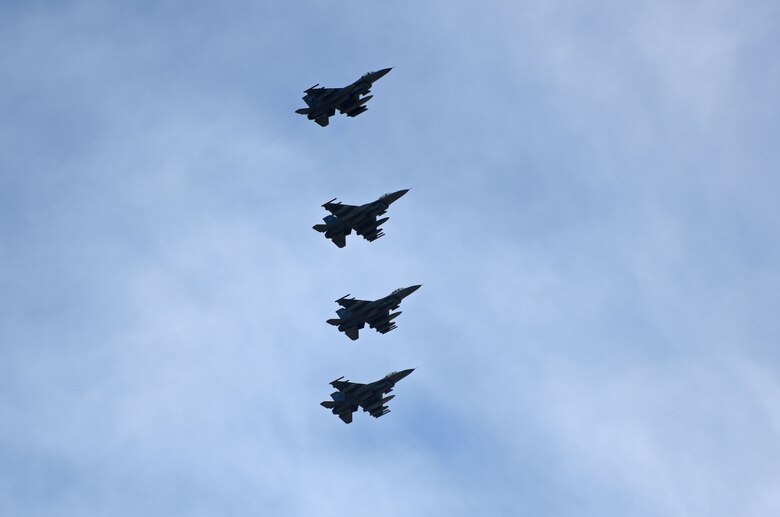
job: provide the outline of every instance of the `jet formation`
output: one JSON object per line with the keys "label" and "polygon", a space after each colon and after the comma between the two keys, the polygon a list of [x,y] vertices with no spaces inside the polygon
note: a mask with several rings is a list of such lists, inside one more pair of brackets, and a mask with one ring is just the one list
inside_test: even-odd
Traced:
{"label": "jet formation", "polygon": [[329,117],[334,116],[337,109],[341,113],[353,118],[369,109],[365,105],[374,95],[368,95],[374,82],[388,73],[393,68],[386,68],[375,72],[369,72],[348,86],[341,88],[322,88],[317,84],[304,91],[306,95],[302,98],[308,107],[297,109],[296,113],[307,116],[308,120],[313,120],[322,127],[329,125]]}
{"label": "jet formation", "polygon": [[[380,227],[390,217],[378,218],[386,213],[391,204],[407,193],[408,188],[383,195],[374,201],[361,205],[346,205],[333,199],[322,205],[330,214],[323,218],[324,224],[316,224],[312,228],[332,241],[339,248],[346,247],[346,236],[354,232],[371,242],[385,235]],[[389,295],[374,301],[360,300],[346,295],[335,301],[342,307],[336,311],[338,318],[328,319],[327,323],[336,327],[353,341],[359,339],[359,331],[367,324],[383,335],[398,327],[394,321],[402,312],[391,312],[398,309],[402,300],[422,286],[415,285],[395,290]],[[308,107],[295,110],[323,127],[329,125],[329,118],[338,111],[353,118],[369,109],[364,105],[374,96],[368,95],[374,83],[389,72],[391,67],[369,73],[344,88],[322,88],[315,85],[305,91],[304,101]],[[377,419],[391,411],[386,405],[395,395],[385,396],[392,391],[396,383],[410,374],[415,369],[408,369],[398,372],[392,372],[380,380],[366,384],[348,382],[342,377],[329,383],[337,390],[331,394],[331,400],[321,402],[322,406],[330,410],[347,424],[352,422],[354,413],[360,407]]]}
{"label": "jet formation", "polygon": [[347,295],[335,301],[343,308],[337,310],[338,318],[328,319],[327,323],[338,327],[339,332],[343,332],[351,339],[356,341],[359,337],[359,331],[367,323],[378,332],[384,334],[398,327],[392,320],[399,316],[402,312],[389,313],[399,307],[402,300],[421,287],[421,284],[397,289],[387,296],[374,301],[368,301],[351,298]]}
{"label": "jet formation", "polygon": [[391,204],[407,193],[409,189],[405,189],[383,195],[375,201],[358,206],[335,203],[336,198],[322,205],[331,214],[323,218],[325,224],[314,225],[313,229],[321,233],[338,247],[343,248],[346,244],[346,238],[353,230],[359,235],[370,242],[385,235],[379,226],[390,218],[376,219],[385,213]]}
{"label": "jet formation", "polygon": [[380,380],[366,384],[343,381],[343,376],[329,383],[338,391],[331,394],[332,400],[322,401],[321,405],[327,409],[331,409],[333,414],[338,415],[347,425],[353,421],[353,413],[361,407],[373,417],[378,418],[390,412],[390,410],[385,404],[396,395],[383,396],[391,392],[396,383],[411,373],[415,369],[408,369],[398,372],[392,372]]}

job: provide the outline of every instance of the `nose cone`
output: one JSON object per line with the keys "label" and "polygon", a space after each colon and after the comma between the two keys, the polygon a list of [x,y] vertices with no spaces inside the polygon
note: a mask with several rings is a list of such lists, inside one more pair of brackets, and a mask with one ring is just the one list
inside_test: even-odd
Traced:
{"label": "nose cone", "polygon": [[388,205],[391,204],[407,193],[410,189],[403,189],[398,191],[387,194],[383,196],[384,200]]}
{"label": "nose cone", "polygon": [[368,76],[369,81],[373,83],[384,76],[392,70],[392,67],[388,68],[386,68],[378,71],[369,73]]}
{"label": "nose cone", "polygon": [[394,384],[396,383],[407,376],[415,370],[416,369],[412,368],[410,369],[402,370],[402,371],[391,374],[391,379]]}
{"label": "nose cone", "polygon": [[417,290],[422,286],[420,285],[416,285],[405,288],[401,289],[401,290],[399,294],[401,299],[402,299],[408,296]]}

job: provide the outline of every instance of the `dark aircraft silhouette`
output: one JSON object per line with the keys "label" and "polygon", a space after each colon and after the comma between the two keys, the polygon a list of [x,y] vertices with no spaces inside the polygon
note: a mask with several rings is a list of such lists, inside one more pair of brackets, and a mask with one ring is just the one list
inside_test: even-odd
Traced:
{"label": "dark aircraft silhouette", "polygon": [[346,423],[351,423],[353,419],[353,414],[360,406],[373,417],[378,418],[390,412],[389,408],[383,404],[391,400],[395,395],[383,397],[387,393],[391,392],[396,383],[411,373],[415,369],[409,369],[399,372],[392,372],[380,380],[366,384],[354,383],[347,381],[342,381],[343,377],[335,380],[330,383],[337,391],[331,394],[331,400],[321,402],[322,406],[329,409]]}
{"label": "dark aircraft silhouette", "polygon": [[397,309],[403,299],[421,287],[420,285],[397,289],[387,296],[375,301],[367,301],[350,298],[346,295],[335,302],[343,307],[336,311],[340,318],[326,320],[330,325],[337,326],[339,331],[344,332],[351,340],[357,340],[359,336],[359,330],[363,328],[366,322],[372,328],[383,334],[396,328],[396,323],[391,321],[402,313],[401,311],[390,314],[390,311]]}
{"label": "dark aircraft silhouette", "polygon": [[369,72],[353,83],[343,88],[319,88],[315,85],[306,90],[303,99],[308,107],[296,110],[297,114],[307,115],[308,120],[313,120],[322,127],[328,126],[330,116],[334,116],[337,108],[341,113],[353,118],[369,109],[363,105],[374,96],[370,95],[361,97],[369,93],[373,83],[388,73],[393,68],[387,68],[374,72]]}
{"label": "dark aircraft silhouette", "polygon": [[358,206],[334,203],[335,199],[321,205],[332,214],[323,218],[326,224],[318,224],[313,226],[314,230],[325,234],[325,237],[332,240],[337,247],[342,248],[346,245],[346,238],[353,230],[368,241],[373,241],[385,235],[378,226],[389,220],[389,216],[378,220],[377,217],[384,214],[391,204],[408,192],[408,188],[384,195],[372,202]]}

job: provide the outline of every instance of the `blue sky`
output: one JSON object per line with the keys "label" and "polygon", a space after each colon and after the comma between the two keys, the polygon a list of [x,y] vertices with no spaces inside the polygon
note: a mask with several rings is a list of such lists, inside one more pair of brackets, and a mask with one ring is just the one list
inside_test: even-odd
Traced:
{"label": "blue sky", "polygon": [[[0,14],[0,514],[32,516],[308,515],[769,516],[780,514],[780,294],[780,224],[778,164],[780,156],[780,7],[774,2],[368,2],[335,2],[3,2]],[[342,251],[312,230],[329,198],[358,204],[400,188],[412,188],[392,209],[384,238],[372,244],[352,238]],[[320,407],[336,376],[364,382],[410,366],[418,369],[397,388],[391,414],[376,421],[359,412],[349,427]],[[370,299],[418,282],[425,286],[404,302],[398,329],[386,336],[367,331],[354,343],[326,324],[344,293]],[[376,84],[368,112],[354,119],[338,116],[324,129],[293,113],[310,85],[342,86],[365,72],[391,66],[393,71]]]}

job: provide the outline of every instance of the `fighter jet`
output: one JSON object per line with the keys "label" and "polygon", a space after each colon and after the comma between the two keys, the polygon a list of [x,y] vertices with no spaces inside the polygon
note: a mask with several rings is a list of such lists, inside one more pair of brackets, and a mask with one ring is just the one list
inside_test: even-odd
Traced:
{"label": "fighter jet", "polygon": [[329,117],[335,115],[336,109],[350,117],[354,117],[364,112],[369,108],[363,105],[374,96],[368,94],[373,83],[388,73],[393,68],[386,68],[375,72],[369,72],[353,83],[343,88],[318,88],[318,84],[304,91],[306,95],[302,98],[309,107],[296,110],[297,114],[306,115],[309,120],[313,120],[322,127],[329,125]]}
{"label": "fighter jet", "polygon": [[402,312],[389,313],[391,311],[397,309],[403,299],[418,289],[422,285],[416,285],[397,289],[387,296],[375,301],[367,301],[350,298],[346,295],[336,301],[342,308],[336,311],[340,318],[328,319],[327,323],[338,327],[339,331],[344,332],[351,340],[357,340],[359,336],[359,331],[368,323],[370,327],[384,334],[398,327],[392,320],[399,316]]}
{"label": "fighter jet", "polygon": [[322,406],[329,409],[347,424],[352,422],[354,412],[360,407],[374,417],[378,418],[390,412],[389,408],[384,405],[396,395],[383,396],[391,391],[396,383],[411,373],[415,369],[408,369],[400,372],[392,372],[380,380],[366,384],[354,383],[347,381],[343,381],[343,376],[329,383],[338,390],[330,395],[332,400],[320,402]]}
{"label": "fighter jet", "polygon": [[407,193],[408,188],[384,195],[372,202],[358,206],[335,203],[336,198],[321,205],[332,214],[323,218],[326,224],[318,224],[313,226],[314,230],[325,234],[325,237],[332,240],[337,247],[342,248],[346,245],[346,237],[354,229],[356,233],[369,241],[373,241],[385,235],[379,227],[390,218],[388,217],[377,220],[377,217],[383,215],[392,203]]}

